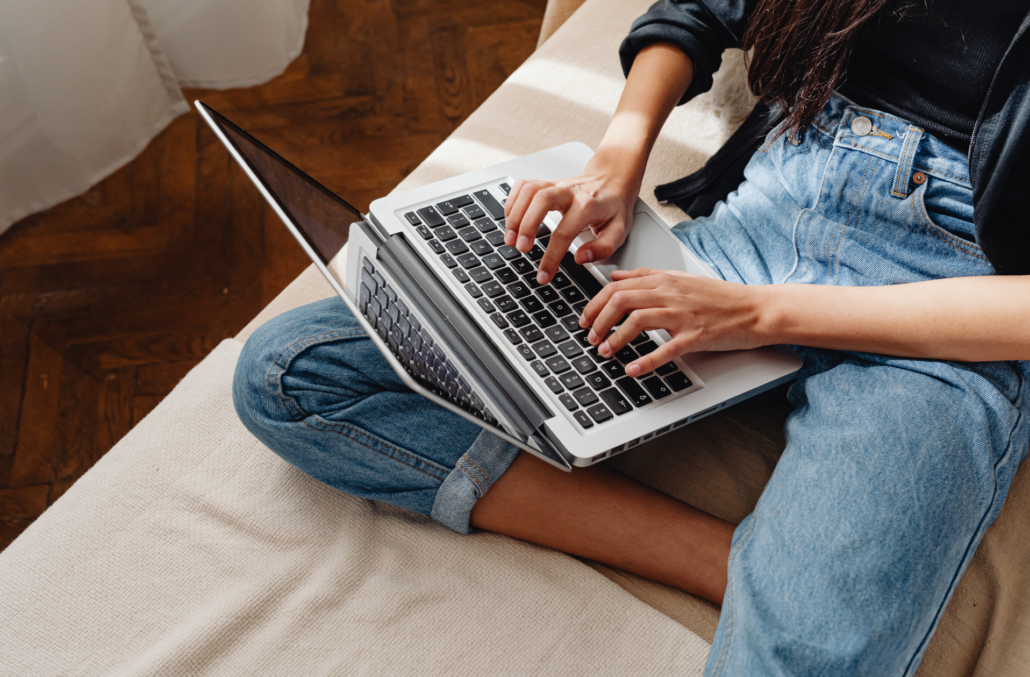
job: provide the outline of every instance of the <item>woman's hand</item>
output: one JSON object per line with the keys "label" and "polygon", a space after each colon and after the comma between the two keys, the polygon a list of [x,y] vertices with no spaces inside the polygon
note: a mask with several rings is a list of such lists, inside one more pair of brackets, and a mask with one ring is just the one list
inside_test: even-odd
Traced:
{"label": "woman's hand", "polygon": [[[687,352],[735,350],[752,348],[767,344],[762,338],[761,294],[764,287],[753,287],[680,272],[640,268],[630,271],[613,271],[613,281],[594,297],[584,310],[579,324],[584,328],[591,328],[588,341],[598,346],[600,355],[609,357],[633,340],[641,331],[664,329],[672,336],[672,340],[627,365],[626,372],[631,376],[640,376]],[[617,325],[617,330],[609,336],[608,332]]]}
{"label": "woman's hand", "polygon": [[592,157],[582,176],[556,181],[516,181],[505,204],[506,230],[505,243],[527,253],[533,246],[538,228],[549,211],[559,211],[564,215],[551,236],[544,256],[540,262],[537,279],[540,284],[547,284],[557,271],[560,261],[577,235],[589,227],[598,238],[578,248],[575,261],[581,264],[610,257],[625,240],[633,219],[633,209],[641,184],[643,167],[618,151],[602,148]]}

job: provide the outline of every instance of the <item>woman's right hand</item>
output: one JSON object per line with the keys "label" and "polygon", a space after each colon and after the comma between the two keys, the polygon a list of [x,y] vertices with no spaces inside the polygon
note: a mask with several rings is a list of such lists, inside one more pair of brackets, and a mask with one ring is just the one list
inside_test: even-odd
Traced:
{"label": "woman's right hand", "polygon": [[527,253],[533,246],[538,228],[549,211],[558,211],[563,215],[549,242],[544,256],[540,262],[536,280],[541,284],[547,284],[558,270],[559,264],[575,237],[589,227],[597,237],[580,247],[575,255],[577,263],[582,264],[607,258],[624,242],[633,221],[633,210],[641,185],[643,168],[617,149],[606,150],[602,148],[592,158],[581,176],[555,181],[533,180],[516,180],[505,204],[506,229],[505,243]]}

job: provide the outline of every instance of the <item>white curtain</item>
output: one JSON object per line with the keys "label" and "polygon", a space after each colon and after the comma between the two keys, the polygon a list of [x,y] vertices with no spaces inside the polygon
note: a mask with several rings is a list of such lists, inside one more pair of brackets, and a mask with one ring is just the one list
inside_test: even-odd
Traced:
{"label": "white curtain", "polygon": [[81,193],[133,159],[172,119],[189,109],[178,86],[229,87],[255,85],[279,74],[302,50],[309,0],[28,0],[0,0],[0,233],[21,218]]}

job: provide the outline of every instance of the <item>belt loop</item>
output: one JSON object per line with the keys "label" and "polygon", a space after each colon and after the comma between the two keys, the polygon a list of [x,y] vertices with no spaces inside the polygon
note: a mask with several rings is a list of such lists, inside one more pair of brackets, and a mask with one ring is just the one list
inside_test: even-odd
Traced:
{"label": "belt loop", "polygon": [[923,135],[923,130],[909,125],[905,130],[904,141],[898,160],[897,170],[891,190],[892,195],[899,198],[908,197],[911,172],[912,167],[919,143]]}

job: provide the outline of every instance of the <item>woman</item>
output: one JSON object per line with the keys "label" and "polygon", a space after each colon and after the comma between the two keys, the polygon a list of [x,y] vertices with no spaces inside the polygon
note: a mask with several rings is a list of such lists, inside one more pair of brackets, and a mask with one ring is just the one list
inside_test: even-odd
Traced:
{"label": "woman", "polygon": [[623,241],[651,147],[672,107],[706,90],[725,47],[752,48],[749,82],[759,98],[785,107],[788,117],[752,157],[740,187],[708,217],[677,225],[678,236],[721,275],[722,281],[651,270],[622,271],[586,308],[580,322],[602,354],[614,353],[643,329],[666,328],[674,340],[626,367],[629,374],[645,374],[682,352],[735,349],[782,343],[798,345],[805,365],[789,395],[796,409],[787,422],[787,447],[755,511],[737,527],[600,467],[563,474],[405,389],[337,299],[280,315],[251,338],[237,369],[234,396],[242,421],[267,445],[309,474],[339,490],[413,509],[464,533],[474,526],[538,543],[664,582],[724,605],[705,674],[913,674],[957,580],[1000,507],[1030,440],[1030,331],[1030,264],[1030,245],[1019,196],[1027,162],[1023,131],[1027,123],[1027,1],[982,3],[972,11],[956,0],[902,6],[885,0],[826,3],[820,0],[664,1],[637,20],[620,51],[628,81],[613,121],[583,176],[559,182],[517,182],[506,204],[507,242],[525,252],[547,211],[564,213],[540,264],[538,281],[548,283],[573,236],[591,226],[599,237],[576,252],[579,263],[608,257]]}

